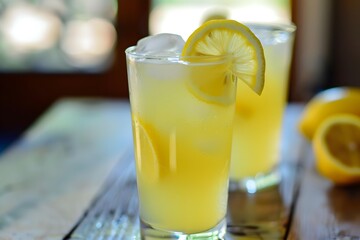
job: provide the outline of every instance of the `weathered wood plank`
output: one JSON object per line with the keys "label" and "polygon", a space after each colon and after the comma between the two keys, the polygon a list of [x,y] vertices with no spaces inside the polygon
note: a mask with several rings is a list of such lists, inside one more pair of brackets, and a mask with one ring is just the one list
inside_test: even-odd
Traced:
{"label": "weathered wood plank", "polygon": [[[0,157],[0,239],[62,239],[78,221],[77,226],[66,236],[70,239],[122,239],[133,238],[138,229],[136,185],[133,162],[129,107],[127,102],[67,99],[58,103],[27,132],[20,141]],[[292,105],[287,110],[282,151],[283,160],[282,169],[284,180],[280,186],[263,191],[256,195],[250,195],[242,193],[231,193],[229,199],[229,231],[235,234],[228,234],[227,239],[282,239],[284,235],[289,239],[359,239],[360,193],[359,187],[337,188],[316,173],[313,164],[313,155],[309,146],[297,133],[296,125],[302,106]],[[299,196],[296,202],[294,197],[298,192]],[[290,221],[291,213],[295,217]]]}
{"label": "weathered wood plank", "polygon": [[70,230],[82,215],[100,188],[109,172],[131,143],[131,126],[128,102],[92,100],[88,99],[67,99],[57,103],[27,131],[21,139],[0,157],[0,239],[62,239]]}
{"label": "weathered wood plank", "polygon": [[334,239],[339,240],[360,240],[360,186],[344,187],[336,187],[330,181],[319,175],[314,166],[314,157],[310,143],[306,142],[306,150],[302,156],[303,170],[300,185],[299,194],[290,230],[288,239],[295,240],[311,239],[322,240]]}
{"label": "weathered wood plank", "polygon": [[132,148],[129,148],[129,152],[120,159],[118,164],[113,169],[97,197],[88,209],[78,224],[64,239],[81,239],[94,240],[101,239],[106,240],[115,239],[135,239],[139,235],[138,214],[138,203],[136,182],[134,162],[133,152]]}

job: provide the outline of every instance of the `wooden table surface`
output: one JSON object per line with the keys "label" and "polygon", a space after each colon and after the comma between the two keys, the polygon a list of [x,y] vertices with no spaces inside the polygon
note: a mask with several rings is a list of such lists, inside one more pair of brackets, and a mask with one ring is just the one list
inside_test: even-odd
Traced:
{"label": "wooden table surface", "polygon": [[[37,122],[24,133],[21,138],[0,156],[0,240],[27,239],[136,239],[138,228],[137,194],[133,158],[130,114],[128,102],[105,99],[90,99],[68,98],[59,101],[40,117]],[[287,108],[285,117],[280,171],[283,179],[281,184],[255,194],[246,194],[242,192],[230,192],[228,210],[228,234],[225,239],[300,239],[309,240],[316,239],[353,240],[360,239],[360,186],[344,187],[337,187],[317,173],[314,167],[314,159],[311,146],[297,133],[296,123],[303,109],[302,105],[290,104]]]}

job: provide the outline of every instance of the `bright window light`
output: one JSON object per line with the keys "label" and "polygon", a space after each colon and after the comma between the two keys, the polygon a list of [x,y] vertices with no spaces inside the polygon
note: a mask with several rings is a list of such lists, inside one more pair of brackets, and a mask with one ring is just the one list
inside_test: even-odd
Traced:
{"label": "bright window light", "polygon": [[49,12],[34,7],[30,5],[22,4],[20,5],[15,5],[7,9],[1,20],[3,33],[7,43],[15,48],[15,50],[25,52],[29,51],[46,49],[52,47],[55,43],[59,35],[61,25],[58,17]]}
{"label": "bright window light", "polygon": [[286,22],[286,23],[290,22],[291,17],[289,0],[262,0],[232,1],[229,5],[227,1],[213,0],[208,3],[202,2],[200,3],[195,1],[191,2],[183,3],[180,1],[162,1],[154,5],[150,13],[149,28],[151,34],[163,33],[165,32],[179,34],[186,40],[196,27],[200,26],[205,21],[209,19],[220,18],[224,18],[233,19],[244,22]]}

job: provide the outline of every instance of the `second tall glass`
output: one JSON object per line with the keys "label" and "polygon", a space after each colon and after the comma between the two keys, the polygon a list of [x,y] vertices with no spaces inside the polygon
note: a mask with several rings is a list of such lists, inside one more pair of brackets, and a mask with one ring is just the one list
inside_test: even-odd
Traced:
{"label": "second tall glass", "polygon": [[288,85],[289,73],[291,62],[295,29],[295,25],[247,24],[259,39],[263,45],[266,63],[265,78],[265,83],[263,91],[260,97],[252,91],[241,81],[238,82],[235,120],[234,129],[232,155],[230,175],[232,188],[243,189],[251,193],[253,193],[261,189],[279,182],[279,175],[276,168],[280,158],[280,142],[283,113],[286,103]]}

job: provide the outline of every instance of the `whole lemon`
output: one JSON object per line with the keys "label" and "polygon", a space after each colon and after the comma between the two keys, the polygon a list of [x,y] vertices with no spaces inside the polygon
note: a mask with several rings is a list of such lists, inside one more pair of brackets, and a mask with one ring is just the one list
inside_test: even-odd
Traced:
{"label": "whole lemon", "polygon": [[314,96],[308,103],[305,108],[303,112],[299,122],[298,127],[300,131],[304,136],[310,140],[312,140],[316,130],[324,120],[330,116],[337,114],[343,113],[348,114],[352,114],[360,116],[360,88],[354,87],[338,87],[329,89],[323,91]]}

